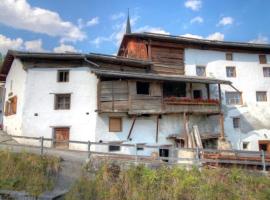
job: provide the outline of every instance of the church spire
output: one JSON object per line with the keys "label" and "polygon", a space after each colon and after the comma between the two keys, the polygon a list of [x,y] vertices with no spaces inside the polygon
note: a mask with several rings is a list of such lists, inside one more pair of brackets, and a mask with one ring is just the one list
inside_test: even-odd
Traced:
{"label": "church spire", "polygon": [[131,32],[131,27],[129,15],[129,10],[128,8],[128,13],[126,25],[126,34],[130,34]]}

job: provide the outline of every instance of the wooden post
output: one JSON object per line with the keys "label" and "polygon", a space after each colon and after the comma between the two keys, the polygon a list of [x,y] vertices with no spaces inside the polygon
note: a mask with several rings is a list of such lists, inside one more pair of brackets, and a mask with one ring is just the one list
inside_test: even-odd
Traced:
{"label": "wooden post", "polygon": [[224,129],[224,116],[222,112],[220,115],[219,122],[220,120],[220,135],[221,139],[224,139],[225,138]]}
{"label": "wooden post", "polygon": [[112,85],[110,86],[112,86],[111,90],[112,94],[112,111],[114,111],[114,85],[112,80]]}
{"label": "wooden post", "polygon": [[157,119],[156,130],[156,143],[158,143],[159,127],[159,115],[157,115]]}
{"label": "wooden post", "polygon": [[184,137],[184,147],[187,148],[188,148],[188,135],[186,127],[187,121],[187,117],[185,111],[183,114],[184,128],[184,134],[185,132]]}
{"label": "wooden post", "polygon": [[210,85],[208,84],[206,84],[207,94],[207,99],[210,99]]}
{"label": "wooden post", "polygon": [[91,144],[89,140],[88,142],[88,159],[90,159],[91,154],[90,149],[91,151]]}
{"label": "wooden post", "polygon": [[190,86],[189,90],[190,94],[190,98],[193,99],[192,88],[192,83],[190,83],[190,85],[188,86]]}
{"label": "wooden post", "polygon": [[44,154],[43,149],[44,151],[44,138],[43,135],[40,139],[41,145],[41,152],[40,152],[42,156]]}
{"label": "wooden post", "polygon": [[136,116],[134,116],[133,119],[133,121],[130,129],[129,132],[127,139],[130,139],[131,134],[136,120]]}

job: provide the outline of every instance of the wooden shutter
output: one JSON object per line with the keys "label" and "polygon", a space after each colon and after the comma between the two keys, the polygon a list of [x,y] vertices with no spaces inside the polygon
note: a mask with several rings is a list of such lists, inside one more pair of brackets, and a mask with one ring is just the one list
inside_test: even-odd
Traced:
{"label": "wooden shutter", "polygon": [[260,64],[266,64],[267,62],[266,55],[259,55],[259,60]]}
{"label": "wooden shutter", "polygon": [[5,114],[4,112],[5,116],[7,116],[9,115],[9,103],[7,102],[5,102]]}
{"label": "wooden shutter", "polygon": [[109,132],[121,132],[122,130],[122,118],[118,117],[110,117],[109,120]]}
{"label": "wooden shutter", "polygon": [[11,102],[12,114],[16,114],[17,110],[17,96],[15,96],[13,97],[12,98]]}

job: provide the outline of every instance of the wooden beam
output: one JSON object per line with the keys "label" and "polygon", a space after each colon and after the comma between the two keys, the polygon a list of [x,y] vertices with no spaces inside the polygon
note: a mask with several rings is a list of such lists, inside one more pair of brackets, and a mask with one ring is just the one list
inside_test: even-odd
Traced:
{"label": "wooden beam", "polygon": [[219,98],[220,110],[222,106],[222,100],[221,91],[221,87],[219,83],[218,86]]}
{"label": "wooden beam", "polygon": [[224,117],[223,113],[221,113],[219,118],[220,126],[220,135],[221,139],[224,139],[225,138],[224,127]]}
{"label": "wooden beam", "polygon": [[190,98],[193,99],[192,88],[192,83],[190,83],[189,86]]}
{"label": "wooden beam", "polygon": [[231,86],[235,91],[236,89],[236,91],[241,93],[241,91],[240,91],[235,87],[231,84],[228,85]]}
{"label": "wooden beam", "polygon": [[136,121],[137,116],[136,115],[133,117],[133,121],[130,129],[129,132],[127,139],[130,139],[131,134],[135,123]]}
{"label": "wooden beam", "polygon": [[160,115],[157,115],[157,119],[156,130],[156,143],[158,143],[159,129],[159,119]]}

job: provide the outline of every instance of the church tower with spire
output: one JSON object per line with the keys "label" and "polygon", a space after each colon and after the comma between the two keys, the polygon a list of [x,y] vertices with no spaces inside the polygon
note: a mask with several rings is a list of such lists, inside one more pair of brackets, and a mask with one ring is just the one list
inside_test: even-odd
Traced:
{"label": "church tower with spire", "polygon": [[129,14],[129,10],[128,8],[128,12],[126,26],[126,32],[124,33],[128,34],[131,34],[131,27]]}

